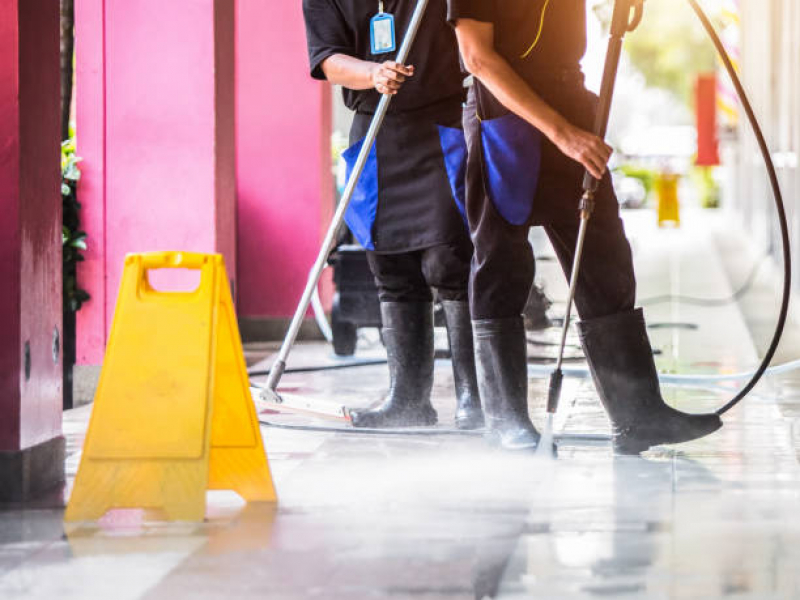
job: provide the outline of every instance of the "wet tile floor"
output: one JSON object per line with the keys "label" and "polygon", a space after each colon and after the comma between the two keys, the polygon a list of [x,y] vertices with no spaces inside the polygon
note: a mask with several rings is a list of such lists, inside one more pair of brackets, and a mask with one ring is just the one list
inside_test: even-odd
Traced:
{"label": "wet tile floor", "polygon": [[[708,439],[680,446],[656,448],[641,458],[613,458],[608,443],[596,438],[609,430],[587,378],[569,379],[556,431],[567,435],[556,462],[489,451],[478,436],[372,436],[264,427],[263,431],[280,497],[280,506],[245,505],[233,494],[211,493],[207,521],[201,525],[160,523],[137,511],[111,513],[99,524],[64,528],[58,500],[29,508],[0,510],[0,598],[160,599],[189,598],[431,598],[740,598],[745,599],[800,598],[800,468],[798,464],[800,383],[791,374],[766,381],[748,402],[726,416],[726,428]],[[745,316],[736,305],[709,309],[667,303],[646,308],[662,372],[728,374],[746,371],[756,363],[760,340],[754,340]],[[687,218],[681,231],[655,231],[644,214],[628,216],[643,299],[669,292],[719,297],[731,291],[728,275],[704,220]],[[386,376],[384,365],[349,370],[286,375],[284,388],[306,397],[357,406],[379,400]],[[733,392],[728,382],[664,386],[669,401],[692,412],[719,407]],[[68,412],[65,425],[70,451],[67,470],[74,477],[90,407]],[[452,421],[452,384],[447,361],[437,362],[435,397],[444,428]],[[294,364],[330,364],[327,348],[312,344],[299,347]],[[552,297],[564,297],[553,262],[544,260],[540,272]],[[537,422],[542,422],[544,379],[531,379],[531,412]],[[274,424],[330,425],[304,417],[263,414]],[[358,356],[380,356],[374,342],[363,344]],[[531,356],[553,351],[540,343],[531,347]]]}

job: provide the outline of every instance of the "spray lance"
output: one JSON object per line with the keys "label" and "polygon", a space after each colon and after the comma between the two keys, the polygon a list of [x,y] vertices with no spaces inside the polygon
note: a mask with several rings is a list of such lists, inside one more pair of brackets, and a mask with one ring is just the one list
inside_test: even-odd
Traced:
{"label": "spray lance", "polygon": [[[733,408],[749,394],[768,370],[782,337],[787,319],[791,294],[791,253],[788,223],[782,194],[773,160],[759,123],[738,74],[713,25],[696,0],[687,0],[710,38],[736,90],[754,134],[765,163],[774,198],[781,234],[783,254],[783,287],[781,305],[775,330],[769,347],[760,365],[743,389],[716,413],[721,416]],[[635,30],[642,20],[644,0],[615,0],[609,46],[607,54],[594,133],[603,139],[606,134],[623,42],[626,34]],[[547,409],[548,415],[548,428],[552,430],[552,419],[558,409],[564,375],[563,364],[566,342],[580,269],[586,232],[595,204],[595,195],[601,182],[586,172],[583,184],[584,193],[580,205],[580,225],[573,265],[570,277],[570,286],[566,313],[562,330],[557,364],[550,378]]]}
{"label": "spray lance", "polygon": [[[643,0],[615,0],[609,42],[594,129],[594,133],[602,139],[606,136],[617,75],[625,35],[638,27],[643,16]],[[595,198],[600,182],[586,170],[583,182],[583,195],[579,205],[580,213],[580,224],[571,274],[566,313],[562,327],[558,358],[556,367],[550,378],[547,411],[550,416],[555,415],[558,409],[563,381],[563,362],[572,309],[577,287],[587,229],[595,207]]]}

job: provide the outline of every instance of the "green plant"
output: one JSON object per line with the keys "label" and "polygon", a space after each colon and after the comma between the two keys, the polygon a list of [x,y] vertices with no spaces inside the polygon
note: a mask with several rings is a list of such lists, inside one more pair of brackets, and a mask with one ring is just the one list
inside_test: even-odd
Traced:
{"label": "green plant", "polygon": [[625,164],[618,167],[616,170],[624,176],[640,180],[645,188],[648,198],[654,189],[656,177],[656,173],[654,170],[644,167],[629,164]]}
{"label": "green plant", "polygon": [[707,167],[695,166],[690,173],[691,180],[698,192],[700,203],[702,207],[712,209],[720,207],[722,191],[718,182],[715,177],[715,169],[712,167]]}
{"label": "green plant", "polygon": [[[643,74],[648,86],[666,89],[687,106],[693,105],[693,93],[696,76],[701,73],[714,72],[717,64],[714,50],[698,21],[684,3],[677,3],[672,0],[653,0],[646,2],[644,19],[639,29],[626,38],[625,46],[632,65]],[[711,17],[717,26],[722,24],[716,11],[711,11]]]}
{"label": "green plant", "polygon": [[80,214],[81,206],[77,198],[77,187],[81,175],[78,165],[81,159],[76,156],[74,139],[69,139],[62,144],[61,168],[62,172],[62,184],[61,188],[63,217],[62,234],[63,258],[63,298],[65,310],[77,312],[86,301],[90,299],[90,295],[79,286],[77,279],[77,264],[85,259],[81,253],[87,249],[86,242],[87,234],[81,230],[80,221]]}

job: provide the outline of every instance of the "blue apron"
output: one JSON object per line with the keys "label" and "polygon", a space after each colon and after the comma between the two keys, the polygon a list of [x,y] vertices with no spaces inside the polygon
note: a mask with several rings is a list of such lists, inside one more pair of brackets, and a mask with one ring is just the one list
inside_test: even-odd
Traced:
{"label": "blue apron", "polygon": [[[361,177],[356,186],[352,201],[345,215],[345,221],[356,239],[365,249],[388,253],[407,252],[457,241],[467,235],[465,212],[465,181],[467,148],[460,122],[460,108],[453,118],[438,119],[429,115],[387,115],[377,140],[370,152]],[[357,114],[350,135],[358,140],[343,153],[349,180],[364,141],[363,136],[373,115]]]}
{"label": "blue apron", "polygon": [[[378,179],[378,168],[376,147],[373,145],[359,180],[356,185],[349,207],[345,214],[345,221],[357,241],[366,249],[371,250],[375,249],[372,230],[376,218],[379,194]],[[344,152],[342,157],[346,162],[346,176],[348,183],[352,176],[356,162],[365,140],[362,139]]]}
{"label": "blue apron", "polygon": [[475,82],[476,103],[480,124],[482,160],[485,190],[494,207],[503,218],[511,224],[520,226],[528,224],[534,209],[534,201],[540,180],[542,156],[542,135],[540,131],[515,114],[509,113],[499,117],[482,120],[481,85]]}

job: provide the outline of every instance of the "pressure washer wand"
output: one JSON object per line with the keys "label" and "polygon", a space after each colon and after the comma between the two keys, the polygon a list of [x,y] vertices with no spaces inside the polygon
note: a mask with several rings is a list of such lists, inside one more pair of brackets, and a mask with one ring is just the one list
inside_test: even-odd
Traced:
{"label": "pressure washer wand", "polygon": [[[331,253],[335,247],[337,232],[342,224],[353,197],[356,188],[385,117],[392,99],[392,95],[383,95],[378,106],[339,205],[335,213],[315,263],[309,275],[307,284],[277,358],[271,370],[267,383],[267,390],[275,392],[285,370],[288,357],[294,345],[313,296]],[[395,59],[398,63],[405,64],[427,8],[428,0],[418,0],[401,47]]]}
{"label": "pressure washer wand", "polygon": [[[606,136],[624,38],[626,34],[636,29],[640,23],[643,16],[643,0],[615,0],[610,37],[595,124],[594,133],[602,139]],[[587,171],[584,176],[583,187],[584,193],[580,203],[580,223],[573,264],[570,276],[570,284],[566,312],[563,323],[557,364],[550,380],[547,410],[550,415],[555,415],[558,409],[563,381],[563,362],[571,315],[579,278],[583,252],[588,225],[595,207],[595,197],[601,181],[596,179]]]}

